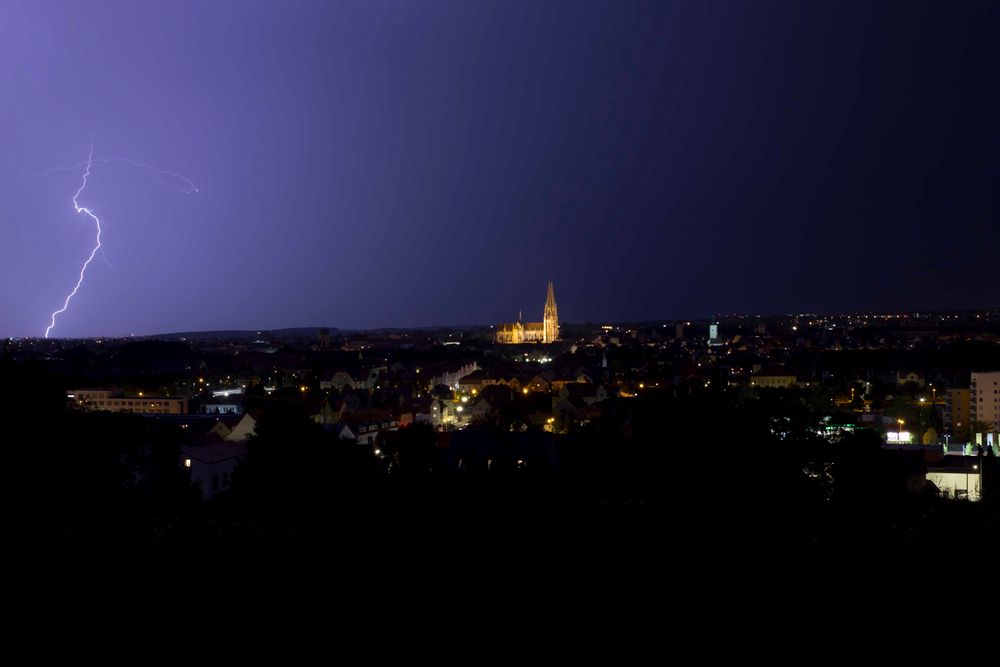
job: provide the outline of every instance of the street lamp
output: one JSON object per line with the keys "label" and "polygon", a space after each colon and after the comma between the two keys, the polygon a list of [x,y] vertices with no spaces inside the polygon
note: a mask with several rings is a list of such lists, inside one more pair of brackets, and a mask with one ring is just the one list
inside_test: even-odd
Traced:
{"label": "street lamp", "polygon": [[898,425],[898,436],[897,441],[901,443],[901,431],[902,427],[905,422],[903,419],[897,419]]}

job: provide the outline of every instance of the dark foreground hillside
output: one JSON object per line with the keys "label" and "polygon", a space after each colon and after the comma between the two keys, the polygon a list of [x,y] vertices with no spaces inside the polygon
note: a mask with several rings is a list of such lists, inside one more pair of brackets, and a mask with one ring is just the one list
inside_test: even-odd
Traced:
{"label": "dark foreground hillside", "polygon": [[[933,597],[982,589],[984,605],[996,574],[999,515],[997,502],[968,503],[907,494],[902,468],[865,433],[831,444],[805,435],[777,440],[766,428],[760,405],[743,403],[726,394],[672,394],[651,398],[616,424],[568,435],[558,442],[559,470],[448,471],[427,433],[408,431],[389,466],[365,448],[338,442],[293,410],[275,411],[261,425],[227,499],[203,501],[180,465],[177,444],[141,417],[67,411],[59,391],[37,369],[6,366],[3,400],[12,545],[19,575],[11,582],[27,608],[54,609],[70,614],[102,609],[127,617],[177,613],[294,614],[321,607],[375,615],[426,614],[430,608],[449,607],[452,616],[513,608],[527,614],[555,612],[587,615],[684,612],[687,621],[750,613],[766,601],[790,613],[867,600],[875,605],[935,604]],[[739,434],[720,443],[712,433]]]}

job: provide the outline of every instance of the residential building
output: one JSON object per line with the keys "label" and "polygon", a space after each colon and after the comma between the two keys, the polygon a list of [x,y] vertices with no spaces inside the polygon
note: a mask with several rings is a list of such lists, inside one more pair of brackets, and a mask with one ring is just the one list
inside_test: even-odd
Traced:
{"label": "residential building", "polygon": [[90,410],[150,414],[187,414],[188,406],[187,399],[176,397],[160,397],[126,396],[121,390],[107,389],[84,388],[67,391],[67,397],[81,408]]}
{"label": "residential building", "polygon": [[226,437],[227,441],[233,441],[240,442],[244,441],[250,436],[255,435],[255,428],[258,421],[249,413],[245,413],[240,419],[232,428],[230,434]]}
{"label": "residential building", "polygon": [[480,369],[476,361],[464,361],[455,363],[442,364],[439,368],[435,369],[430,381],[430,386],[441,384],[451,387],[460,388],[462,379]]}
{"label": "residential building", "polygon": [[766,388],[788,388],[795,387],[797,383],[797,375],[784,368],[766,368],[751,374],[751,386]]}
{"label": "residential building", "polygon": [[908,383],[912,383],[918,387],[924,387],[926,382],[925,378],[922,374],[915,371],[898,371],[896,375],[896,381],[897,387],[902,387]]}
{"label": "residential building", "polygon": [[246,454],[246,445],[236,442],[229,442],[214,438],[214,440],[204,444],[181,444],[181,465],[190,471],[192,483],[200,487],[204,497],[209,498],[229,490],[235,469]]}
{"label": "residential building", "polygon": [[972,372],[970,387],[970,416],[972,422],[980,422],[986,425],[989,431],[1000,431],[1000,370],[991,372]]}
{"label": "residential building", "polygon": [[[389,410],[370,408],[344,413],[343,422],[349,429],[349,433],[353,435],[358,445],[372,445],[381,430],[397,430],[399,426],[399,421]],[[341,433],[340,438],[347,439],[345,435]]]}
{"label": "residential building", "polygon": [[971,421],[970,388],[950,388],[947,393],[944,411],[944,424],[945,432],[952,436],[967,432]]}

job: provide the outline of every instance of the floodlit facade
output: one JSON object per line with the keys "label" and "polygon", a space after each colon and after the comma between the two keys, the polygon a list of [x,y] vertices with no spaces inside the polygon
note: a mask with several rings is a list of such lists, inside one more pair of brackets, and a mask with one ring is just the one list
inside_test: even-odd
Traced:
{"label": "floodlit facade", "polygon": [[551,343],[557,341],[559,337],[559,328],[557,310],[554,294],[553,282],[549,281],[546,301],[543,312],[543,322],[522,323],[520,315],[517,322],[500,324],[497,328],[495,339],[497,343],[508,344],[533,343]]}

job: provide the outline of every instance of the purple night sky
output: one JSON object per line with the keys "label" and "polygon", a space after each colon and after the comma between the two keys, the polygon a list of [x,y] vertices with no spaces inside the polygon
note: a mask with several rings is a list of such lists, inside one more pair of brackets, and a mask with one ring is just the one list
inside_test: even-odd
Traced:
{"label": "purple night sky", "polygon": [[327,325],[345,328],[488,323],[541,316],[547,280],[554,280],[561,318],[571,322],[668,318],[737,311],[768,312],[1000,306],[995,254],[1000,238],[1000,85],[1000,3],[687,1],[395,0],[305,2],[232,0],[108,1],[0,0],[0,336],[40,336],[74,283],[95,239],[92,221],[72,208],[83,170],[39,173],[86,160],[92,138],[95,158],[128,158],[184,175],[200,189],[186,194],[126,162],[95,162],[80,202],[102,218],[107,261],[99,253],[52,336],[136,334],[189,330]]}

